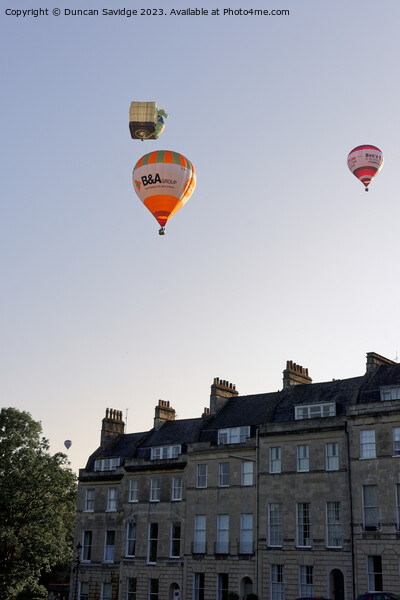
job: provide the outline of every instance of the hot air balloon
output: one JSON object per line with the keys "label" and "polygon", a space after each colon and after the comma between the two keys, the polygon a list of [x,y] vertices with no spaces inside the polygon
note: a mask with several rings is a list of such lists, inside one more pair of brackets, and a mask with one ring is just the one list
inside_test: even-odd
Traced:
{"label": "hot air balloon", "polygon": [[157,109],[156,102],[131,102],[129,117],[129,126],[132,139],[149,140],[158,139],[158,137],[163,131],[165,126],[164,119],[169,117],[168,116],[164,109]]}
{"label": "hot air balloon", "polygon": [[68,451],[69,449],[70,448],[72,444],[71,440],[65,440],[64,442],[64,446],[65,446]]}
{"label": "hot air balloon", "polygon": [[375,146],[371,145],[361,145],[353,149],[349,154],[347,160],[348,167],[351,171],[365,186],[365,191],[368,191],[368,186],[372,179],[379,172],[383,165],[384,159],[381,150]]}
{"label": "hot air balloon", "polygon": [[134,188],[139,198],[153,215],[161,226],[159,234],[164,236],[166,223],[187,201],[194,190],[196,183],[196,176],[192,163],[180,153],[167,150],[160,150],[144,155],[136,164],[133,170],[133,182]]}

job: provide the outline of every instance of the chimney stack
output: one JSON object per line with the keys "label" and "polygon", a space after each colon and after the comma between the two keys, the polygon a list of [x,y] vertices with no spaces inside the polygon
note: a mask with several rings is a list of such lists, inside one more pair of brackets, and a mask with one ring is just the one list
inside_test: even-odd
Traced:
{"label": "chimney stack", "polygon": [[379,366],[386,365],[393,365],[397,364],[397,363],[374,352],[367,353],[366,372],[368,374],[372,374],[377,370]]}
{"label": "chimney stack", "polygon": [[165,421],[175,421],[175,409],[172,408],[169,401],[159,400],[158,402],[158,406],[155,407],[154,429],[158,430],[162,425]]}
{"label": "chimney stack", "polygon": [[218,378],[214,378],[214,382],[211,387],[210,404],[210,414],[214,415],[224,405],[229,398],[239,395],[235,385],[225,380],[221,380]]}
{"label": "chimney stack", "polygon": [[103,447],[109,444],[112,440],[120,435],[123,435],[124,433],[125,424],[122,419],[122,411],[107,408],[106,410],[105,417],[102,421],[102,425],[100,445]]}
{"label": "chimney stack", "polygon": [[308,374],[308,369],[296,364],[291,361],[287,361],[286,368],[283,372],[283,389],[285,390],[289,389],[292,385],[307,384],[311,384],[312,380]]}

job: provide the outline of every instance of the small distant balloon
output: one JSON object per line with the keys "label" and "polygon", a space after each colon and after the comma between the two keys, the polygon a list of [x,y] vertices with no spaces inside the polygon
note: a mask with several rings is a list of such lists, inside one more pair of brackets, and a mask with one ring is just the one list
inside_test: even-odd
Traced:
{"label": "small distant balloon", "polygon": [[70,440],[65,440],[64,442],[64,446],[65,446],[68,451],[70,447],[71,447],[72,443],[72,441]]}
{"label": "small distant balloon", "polygon": [[383,154],[378,147],[371,145],[362,145],[354,148],[349,154],[347,159],[347,163],[350,170],[363,184],[365,187],[365,191],[368,191],[368,185],[381,169],[384,161]]}

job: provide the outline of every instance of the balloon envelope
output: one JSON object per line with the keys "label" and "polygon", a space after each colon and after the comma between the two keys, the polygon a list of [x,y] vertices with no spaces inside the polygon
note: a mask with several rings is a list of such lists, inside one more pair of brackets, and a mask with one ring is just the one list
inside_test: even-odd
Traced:
{"label": "balloon envelope", "polygon": [[375,146],[371,145],[361,145],[363,146],[358,146],[351,151],[348,156],[347,161],[348,166],[351,171],[365,186],[366,190],[373,177],[379,172],[383,165],[384,159],[381,150]]}
{"label": "balloon envelope", "polygon": [[163,228],[167,222],[187,201],[195,189],[196,181],[196,175],[192,163],[180,153],[167,150],[160,150],[144,155],[136,164],[133,170],[133,183],[135,191],[142,202],[154,216]]}
{"label": "balloon envelope", "polygon": [[71,440],[65,440],[64,443],[64,445],[67,449],[68,451],[69,449],[70,448],[72,444]]}

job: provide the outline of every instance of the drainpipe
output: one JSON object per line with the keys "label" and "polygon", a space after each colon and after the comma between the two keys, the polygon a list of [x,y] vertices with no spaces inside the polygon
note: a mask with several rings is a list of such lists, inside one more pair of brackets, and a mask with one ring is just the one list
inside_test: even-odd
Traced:
{"label": "drainpipe", "polygon": [[354,532],[353,509],[352,484],[351,475],[350,448],[349,439],[349,435],[347,427],[347,421],[344,425],[345,429],[346,439],[347,453],[348,475],[349,494],[350,504],[350,524],[351,532],[350,530],[351,538],[351,556],[352,576],[352,580],[353,598],[356,599],[355,573],[355,547]]}
{"label": "drainpipe", "polygon": [[255,576],[256,583],[255,588],[257,592],[258,597],[261,598],[259,587],[259,553],[258,549],[259,531],[259,428],[257,428],[256,433],[256,512],[256,539],[255,537],[256,543],[255,549],[256,553]]}

